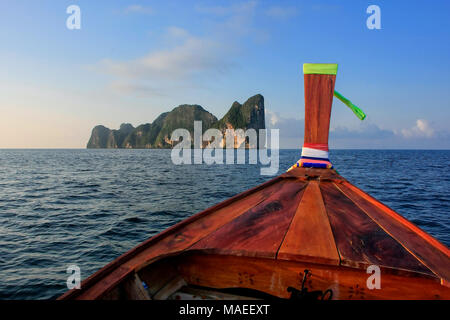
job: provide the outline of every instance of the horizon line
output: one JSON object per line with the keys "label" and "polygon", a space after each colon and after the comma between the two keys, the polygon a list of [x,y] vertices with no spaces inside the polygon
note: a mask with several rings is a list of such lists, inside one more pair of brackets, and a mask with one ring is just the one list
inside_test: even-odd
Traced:
{"label": "horizon line", "polygon": [[[0,150],[171,150],[174,148],[93,148],[63,147],[8,147],[6,148],[0,147]],[[329,148],[329,150],[355,150],[378,151],[388,150],[397,151],[401,150],[406,151],[420,151],[424,150],[439,151],[450,151],[450,148],[443,149],[433,148]],[[297,150],[301,151],[301,148],[276,148],[279,150]],[[221,149],[227,150],[225,147]],[[235,147],[233,150],[237,150]],[[249,150],[248,148],[244,150]]]}

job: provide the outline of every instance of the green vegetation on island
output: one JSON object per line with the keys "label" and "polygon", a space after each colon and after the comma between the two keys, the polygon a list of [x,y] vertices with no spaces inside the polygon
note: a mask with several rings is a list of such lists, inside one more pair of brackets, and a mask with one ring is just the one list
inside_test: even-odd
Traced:
{"label": "green vegetation on island", "polygon": [[168,112],[163,113],[152,122],[140,125],[135,128],[131,124],[125,123],[121,125],[119,129],[110,129],[102,125],[98,125],[93,128],[91,136],[87,144],[87,148],[128,148],[132,149],[137,148],[170,148],[174,145],[170,139],[172,132],[176,129],[182,128],[187,129],[193,136],[194,126],[194,121],[201,121],[203,132],[210,128],[216,128],[220,130],[224,133],[226,129],[241,129],[246,130],[251,128],[256,130],[265,129],[264,102],[264,98],[260,93],[248,99],[243,105],[235,101],[223,118],[219,120],[212,114],[199,105],[181,105]]}

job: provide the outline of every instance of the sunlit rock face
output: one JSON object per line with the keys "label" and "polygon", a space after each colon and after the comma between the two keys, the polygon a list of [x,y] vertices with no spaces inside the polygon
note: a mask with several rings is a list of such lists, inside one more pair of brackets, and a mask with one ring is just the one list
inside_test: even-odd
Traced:
{"label": "sunlit rock face", "polygon": [[[264,104],[264,98],[260,93],[248,99],[242,106],[239,102],[234,102],[229,110],[222,119],[219,120],[212,114],[199,105],[181,105],[168,112],[162,114],[151,123],[142,124],[135,128],[130,124],[125,123],[121,125],[119,129],[110,129],[104,126],[100,125],[93,128],[87,147],[89,148],[172,148],[175,143],[170,138],[172,132],[176,129],[183,128],[188,130],[193,138],[194,132],[194,121],[202,121],[202,132],[204,132],[212,127],[221,131],[224,137],[221,142],[222,147],[226,145],[225,133],[227,129],[242,129],[244,133],[233,137],[234,141],[234,147],[237,148],[244,144],[246,148],[255,148],[260,144],[259,141],[250,139],[245,134],[248,129],[255,129],[256,133],[260,129],[265,129]],[[209,142],[203,142],[202,147],[206,147]]]}

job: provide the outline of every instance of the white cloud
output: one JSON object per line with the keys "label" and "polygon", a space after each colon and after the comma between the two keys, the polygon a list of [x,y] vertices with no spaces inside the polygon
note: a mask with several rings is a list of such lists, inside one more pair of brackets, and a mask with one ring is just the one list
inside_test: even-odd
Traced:
{"label": "white cloud", "polygon": [[115,77],[111,88],[122,89],[121,93],[129,93],[135,89],[140,92],[146,88],[156,90],[163,88],[167,89],[175,86],[180,82],[188,79],[192,81],[196,78],[203,76],[210,76],[216,74],[222,74],[232,67],[233,63],[229,57],[230,49],[226,47],[219,41],[209,38],[194,36],[184,29],[177,27],[169,27],[165,36],[175,44],[171,48],[167,49],[152,51],[142,57],[130,60],[122,61],[107,59],[102,60],[97,68],[102,72]]}
{"label": "white cloud", "polygon": [[299,13],[298,12],[297,8],[293,7],[286,7],[275,6],[268,8],[265,13],[270,17],[280,19],[287,19],[295,16]]}
{"label": "white cloud", "polygon": [[173,37],[178,38],[185,38],[189,36],[189,35],[188,31],[182,28],[174,26],[170,26],[168,29],[168,34]]}
{"label": "white cloud", "polygon": [[243,14],[248,13],[254,10],[257,5],[257,1],[251,0],[243,3],[235,4],[228,6],[197,6],[196,11],[200,13],[219,16],[224,16],[234,14]]}
{"label": "white cloud", "polygon": [[131,5],[125,8],[124,12],[128,14],[132,13],[147,14],[154,14],[154,9],[148,6],[144,6],[135,4],[133,5]]}
{"label": "white cloud", "polygon": [[[168,27],[162,37],[165,47],[153,50],[144,55],[124,60],[111,59],[107,57],[97,63],[94,68],[104,74],[111,76],[109,87],[115,93],[127,95],[137,94],[142,96],[146,91],[148,95],[168,95],[178,88],[203,88],[212,84],[212,79],[218,79],[223,75],[236,67],[237,56],[246,52],[241,42],[248,39],[255,42],[265,42],[269,37],[268,33],[254,25],[258,1],[251,0],[244,2],[222,6],[196,7],[196,11],[210,20],[207,35],[201,36],[191,34],[188,30],[175,26]],[[125,13],[154,13],[153,8],[138,5],[132,5],[126,8]]]}
{"label": "white cloud", "polygon": [[280,148],[298,148],[302,145],[303,141],[304,125],[304,119],[287,118],[275,112],[265,109],[265,115],[266,125],[267,129],[279,129]]}
{"label": "white cloud", "polygon": [[266,107],[265,112],[265,116],[266,122],[272,126],[275,126],[280,120],[278,113],[273,112],[269,110]]}
{"label": "white cloud", "polygon": [[[421,146],[422,138],[427,138],[427,142],[435,135],[426,121],[420,120],[414,128],[401,130],[399,134],[395,130],[384,129],[375,124],[365,121],[360,123],[360,126],[356,128],[350,128],[343,126],[338,126],[330,129],[329,140],[331,148],[406,148],[411,147],[416,148]],[[283,148],[296,148],[302,145],[303,141],[304,127],[304,119],[295,119],[286,117],[270,110],[266,110],[266,124],[267,128],[278,128],[280,131],[280,146]]]}
{"label": "white cloud", "polygon": [[[349,128],[341,125],[330,128],[329,141],[331,148],[366,148],[370,149],[403,148],[449,148],[450,132],[434,130],[429,123],[429,122],[423,119],[418,119],[414,128],[395,130],[381,128],[376,124],[372,123],[368,120],[363,121],[355,128]],[[271,110],[266,109],[265,116],[267,129],[275,128],[280,130],[280,148],[298,148],[303,144],[304,126],[304,119],[296,119],[287,117]]]}
{"label": "white cloud", "polygon": [[330,129],[330,138],[337,139],[353,140],[364,139],[368,141],[373,140],[392,139],[395,134],[392,130],[382,129],[375,124],[365,122],[361,122],[360,127],[356,129],[350,129],[346,127],[342,126],[338,126]]}
{"label": "white cloud", "polygon": [[254,18],[257,12],[258,2],[253,0],[226,6],[213,6],[209,7],[197,6],[196,11],[203,14],[213,17],[218,33],[224,33],[233,38],[251,35],[253,40],[262,41],[266,41],[268,37],[268,33],[261,29],[261,26],[255,27],[253,24]]}
{"label": "white cloud", "polygon": [[434,136],[435,132],[433,128],[432,128],[427,120],[422,119],[418,119],[416,120],[416,124],[413,128],[405,129],[401,130],[401,134],[406,138],[410,138],[425,137],[430,138]]}

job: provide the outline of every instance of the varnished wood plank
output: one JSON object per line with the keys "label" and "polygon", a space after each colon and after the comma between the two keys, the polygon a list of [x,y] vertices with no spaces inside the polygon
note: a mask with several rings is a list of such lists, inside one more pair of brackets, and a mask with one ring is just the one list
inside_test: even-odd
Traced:
{"label": "varnished wood plank", "polygon": [[128,300],[151,300],[151,299],[146,289],[142,286],[142,281],[137,274],[134,274],[131,278],[124,282],[123,286],[127,301]]}
{"label": "varnished wood plank", "polygon": [[320,183],[323,198],[335,240],[341,259],[341,264],[351,266],[364,268],[368,265],[375,265],[415,271],[430,274],[434,274],[412,255],[408,251],[381,228],[354,203],[335,187],[337,186],[330,182]]}
{"label": "varnished wood plank", "polygon": [[189,255],[180,259],[178,268],[180,273],[189,284],[213,288],[246,288],[256,290],[282,298],[290,298],[287,287],[301,288],[301,283],[305,269],[309,270],[311,275],[308,279],[305,287],[308,291],[319,290],[323,292],[328,289],[333,290],[333,299],[450,299],[450,289],[441,285],[438,279],[421,274],[410,273],[405,271],[398,274],[392,274],[396,270],[381,268],[381,290],[369,290],[366,284],[369,276],[366,271],[342,266],[333,266],[293,261],[279,260],[261,258],[215,255]]}
{"label": "varnished wood plank", "polygon": [[168,283],[156,293],[153,297],[154,300],[165,300],[171,295],[184,286],[186,286],[186,282],[185,281],[182,277],[178,276],[177,276]]}
{"label": "varnished wood plank", "polygon": [[276,178],[270,181],[223,202],[189,218],[153,237],[128,252],[112,262],[81,283],[81,290],[70,290],[58,299],[96,299],[100,298],[111,290],[127,277],[133,270],[138,270],[159,257],[183,251],[187,249],[205,236],[256,205],[268,197],[274,192],[278,190],[277,183],[284,180],[280,178]]}
{"label": "varnished wood plank", "polygon": [[172,296],[174,300],[261,300],[256,298],[251,297],[225,293],[208,289],[193,288],[187,286],[182,288],[178,291]]}
{"label": "varnished wood plank", "polygon": [[330,119],[336,75],[314,74],[304,74],[304,80],[305,106],[305,126],[304,143],[309,143],[328,144],[328,140]]}
{"label": "varnished wood plank", "polygon": [[278,249],[280,246],[301,199],[305,183],[298,181],[293,181],[287,180],[277,184],[279,190],[259,204],[204,238],[191,248],[196,249],[208,250],[208,252],[255,256],[268,257],[274,258]]}
{"label": "varnished wood plank", "polygon": [[175,266],[170,259],[164,259],[154,263],[148,268],[139,272],[141,279],[144,280],[148,287],[148,291],[151,296],[155,295],[158,291],[173,279],[178,276],[178,273]]}
{"label": "varnished wood plank", "polygon": [[294,177],[305,181],[314,180],[324,181],[328,180],[339,181],[347,181],[341,176],[333,169],[313,168],[297,167],[287,172],[282,174],[282,177]]}
{"label": "varnished wood plank", "polygon": [[425,265],[442,278],[448,281],[450,280],[450,258],[449,249],[426,233],[391,209],[351,184],[350,183],[336,184],[340,190],[365,212],[404,247],[413,254]]}
{"label": "varnished wood plank", "polygon": [[310,181],[306,188],[295,215],[284,240],[277,255],[277,259],[294,260],[339,265],[339,256],[334,239],[319,186],[318,181]]}

